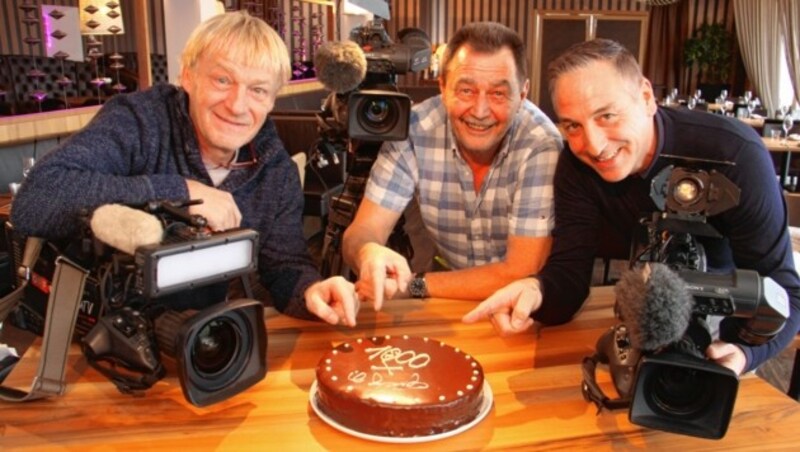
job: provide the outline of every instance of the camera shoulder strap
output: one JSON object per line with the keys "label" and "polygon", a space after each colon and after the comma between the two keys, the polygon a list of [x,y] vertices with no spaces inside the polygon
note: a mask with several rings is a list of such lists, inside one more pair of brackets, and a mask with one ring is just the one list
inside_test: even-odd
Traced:
{"label": "camera shoulder strap", "polygon": [[[0,400],[16,402],[32,400],[54,395],[62,395],[66,388],[65,379],[66,361],[81,300],[83,297],[84,283],[89,272],[60,255],[56,260],[56,264],[48,300],[39,366],[29,391],[0,386]],[[20,269],[23,280],[13,292],[0,300],[0,314],[5,316],[15,308],[23,298],[24,290],[30,280],[30,275],[44,243],[42,238],[29,237],[26,241],[25,249]]]}
{"label": "camera shoulder strap", "polygon": [[581,387],[583,396],[586,400],[594,403],[598,409],[598,414],[603,408],[611,410],[630,407],[630,399],[624,398],[610,399],[603,391],[598,384],[596,378],[596,370],[597,364],[600,360],[597,354],[589,357],[585,357],[582,364],[583,381]]}

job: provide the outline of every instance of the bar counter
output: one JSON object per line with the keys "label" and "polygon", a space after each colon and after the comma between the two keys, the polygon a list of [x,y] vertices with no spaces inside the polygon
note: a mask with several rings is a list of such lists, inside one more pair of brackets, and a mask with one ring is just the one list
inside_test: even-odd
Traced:
{"label": "bar counter", "polygon": [[[233,398],[201,409],[185,402],[174,368],[168,367],[168,376],[140,397],[121,394],[112,383],[89,366],[73,344],[68,370],[65,396],[20,404],[0,403],[0,450],[34,449],[45,450],[236,450],[364,450],[429,447],[436,450],[547,449],[579,450],[660,449],[678,450],[739,449],[775,450],[800,445],[800,405],[756,376],[748,375],[742,379],[731,424],[722,440],[708,440],[642,428],[628,422],[627,410],[597,412],[595,406],[585,401],[581,393],[581,359],[593,353],[597,338],[614,323],[612,287],[593,288],[589,301],[575,319],[566,325],[537,329],[508,338],[498,337],[488,322],[466,325],[459,320],[476,303],[441,299],[388,301],[380,314],[365,307],[358,316],[358,326],[353,329],[288,318],[268,308],[266,318],[268,333],[268,375],[260,383]],[[314,369],[321,355],[333,345],[367,336],[407,334],[434,338],[469,353],[482,363],[495,400],[486,418],[470,429],[453,437],[413,446],[381,443],[357,438],[332,428],[316,415],[309,404],[309,390],[315,378]],[[5,382],[25,389],[36,367],[30,351]],[[598,371],[598,379],[607,392],[613,389],[606,369]]]}

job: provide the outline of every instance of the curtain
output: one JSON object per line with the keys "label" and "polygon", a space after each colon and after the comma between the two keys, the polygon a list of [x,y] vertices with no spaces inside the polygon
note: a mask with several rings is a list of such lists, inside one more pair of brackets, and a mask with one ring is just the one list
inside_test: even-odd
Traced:
{"label": "curtain", "polygon": [[779,21],[778,4],[779,0],[763,0],[759,1],[745,0],[734,0],[734,10],[738,40],[748,77],[752,82],[760,96],[763,105],[770,114],[780,107],[779,84],[779,71],[781,60],[784,56],[780,51],[780,27],[776,26]]}
{"label": "curtain", "polygon": [[688,80],[684,75],[683,66],[683,47],[688,35],[688,2],[680,2],[671,5],[651,8],[648,27],[648,37],[643,73],[652,83],[658,97],[664,96],[668,90],[674,87],[683,93],[688,93],[690,89]]}
{"label": "curtain", "polygon": [[785,49],[785,56],[787,63],[794,92],[794,99],[796,103],[800,103],[800,3],[796,0],[781,0],[779,6],[779,14]]}

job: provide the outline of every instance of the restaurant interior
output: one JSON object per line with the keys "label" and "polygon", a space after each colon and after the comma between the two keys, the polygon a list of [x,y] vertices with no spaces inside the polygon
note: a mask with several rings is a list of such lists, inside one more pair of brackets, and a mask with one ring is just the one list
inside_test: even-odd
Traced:
{"label": "restaurant interior", "polygon": [[[800,2],[787,0],[345,0],[3,0],[0,5],[0,191],[7,199],[24,179],[26,168],[86,124],[110,97],[177,80],[178,56],[189,32],[202,20],[220,12],[244,9],[270,23],[284,38],[291,55],[293,80],[282,90],[272,116],[288,152],[316,167],[301,167],[306,195],[307,237],[317,237],[324,228],[331,196],[339,192],[346,176],[343,165],[319,165],[319,136],[316,115],[328,93],[314,73],[314,54],[324,42],[346,39],[353,28],[368,23],[374,16],[362,8],[385,8],[390,17],[381,22],[392,39],[409,26],[423,31],[431,42],[432,65],[424,70],[398,75],[396,87],[417,102],[439,93],[437,59],[454,30],[467,23],[486,20],[500,22],[517,31],[527,44],[531,100],[554,117],[543,75],[549,61],[573,43],[598,37],[617,39],[637,56],[662,105],[667,108],[692,108],[746,122],[762,136],[775,164],[776,179],[785,187],[790,227],[800,226],[800,161],[791,155],[800,153]],[[760,370],[760,374],[783,392],[799,397],[796,352],[793,348]],[[613,281],[607,261],[601,263],[599,283]],[[800,250],[800,232],[793,234],[796,250]],[[96,6],[97,13],[87,13],[88,5]]]}

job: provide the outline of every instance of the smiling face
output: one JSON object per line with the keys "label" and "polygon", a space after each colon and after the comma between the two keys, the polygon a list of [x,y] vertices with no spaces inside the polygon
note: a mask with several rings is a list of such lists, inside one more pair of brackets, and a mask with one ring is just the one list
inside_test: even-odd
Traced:
{"label": "smiling face", "polygon": [[272,110],[280,83],[278,75],[269,69],[252,67],[231,60],[219,53],[201,55],[193,68],[183,68],[180,83],[189,96],[189,112],[195,127],[202,156],[208,162],[223,165],[227,164],[238,149],[253,139],[266,120],[268,113]]}
{"label": "smiling face", "polygon": [[477,53],[469,45],[465,45],[458,50],[449,63],[446,78],[440,81],[440,86],[457,145],[460,151],[480,160],[491,160],[499,148],[501,142],[512,124],[514,117],[527,94],[528,82],[519,83],[516,65],[511,51],[506,46],[494,53]]}
{"label": "smiling face", "polygon": [[608,61],[596,60],[560,75],[555,82],[552,98],[560,126],[564,132],[574,155],[597,172],[607,182],[616,182],[647,169],[654,156],[656,147],[654,116],[657,108],[650,82],[643,78],[636,80],[623,77]]}

